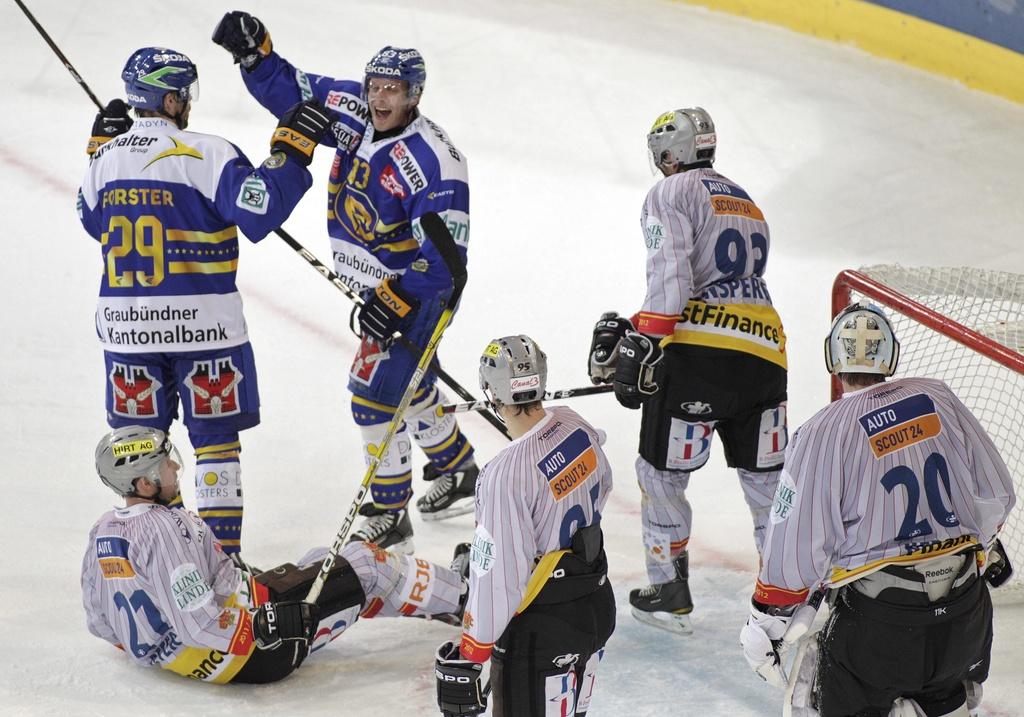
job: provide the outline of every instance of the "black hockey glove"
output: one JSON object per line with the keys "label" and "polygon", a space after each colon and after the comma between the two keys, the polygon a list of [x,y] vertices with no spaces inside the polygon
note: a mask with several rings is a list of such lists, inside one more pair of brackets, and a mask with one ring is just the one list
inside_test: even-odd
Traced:
{"label": "black hockey glove", "polygon": [[129,114],[129,107],[122,99],[114,99],[109,102],[104,109],[97,113],[94,122],[90,139],[87,148],[87,155],[92,156],[98,148],[113,138],[126,132],[131,128],[133,121]]}
{"label": "black hockey glove", "polygon": [[439,647],[436,654],[435,673],[437,680],[437,693],[438,705],[444,717],[457,717],[465,715],[476,715],[486,711],[487,699],[482,690],[481,683],[482,664],[463,659],[460,655],[458,646],[449,641]]}
{"label": "black hockey glove", "polygon": [[636,332],[628,331],[626,335],[618,344],[618,357],[613,382],[613,386],[616,397],[620,404],[629,409],[637,409],[659,389],[656,377],[657,369],[663,355],[662,350],[655,340]]}
{"label": "black hockey glove", "polygon": [[372,337],[385,347],[391,344],[392,336],[403,320],[419,309],[419,301],[403,289],[398,279],[387,277],[379,285],[358,312],[358,319],[363,337]]}
{"label": "black hockey glove", "polygon": [[985,570],[983,576],[992,588],[997,588],[1004,584],[1012,575],[1013,569],[1008,556],[1000,539],[996,539],[988,553],[988,565]]}
{"label": "black hockey glove", "polygon": [[233,11],[225,14],[216,27],[212,36],[212,41],[223,47],[231,53],[235,62],[248,72],[253,71],[272,50],[272,42],[269,34],[265,27],[258,19],[247,13],[240,11]]}
{"label": "black hockey glove", "polygon": [[331,122],[328,108],[317,102],[309,100],[295,105],[282,116],[271,140],[271,152],[282,151],[306,166],[310,164],[316,145],[321,141],[325,130]]}
{"label": "black hockey glove", "polygon": [[318,624],[318,610],[315,604],[299,601],[285,601],[276,603],[268,602],[260,605],[253,616],[253,628],[255,641],[259,649],[272,650],[278,647],[285,641],[299,641],[308,646]]}
{"label": "black hockey glove", "polygon": [[625,336],[627,331],[632,331],[634,327],[629,319],[620,316],[615,312],[605,312],[594,327],[588,365],[588,373],[593,384],[611,383],[614,375],[617,358],[616,349],[620,340]]}

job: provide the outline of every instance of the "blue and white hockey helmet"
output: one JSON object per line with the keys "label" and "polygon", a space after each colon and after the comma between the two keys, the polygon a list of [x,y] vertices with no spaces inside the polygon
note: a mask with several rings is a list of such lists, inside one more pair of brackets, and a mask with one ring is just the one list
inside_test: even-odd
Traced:
{"label": "blue and white hockey helmet", "polygon": [[135,495],[135,480],[144,476],[157,486],[161,485],[161,466],[168,458],[176,465],[179,479],[182,463],[180,455],[165,433],[158,429],[137,425],[118,428],[103,436],[95,449],[95,463],[97,472],[102,482],[123,498]]}
{"label": "blue and white hockey helmet", "polygon": [[122,72],[128,104],[137,109],[158,111],[162,109],[164,96],[169,92],[177,92],[184,103],[198,98],[198,71],[194,63],[184,54],[167,48],[147,47],[138,50],[128,59]]}
{"label": "blue and white hockey helmet", "polygon": [[717,142],[717,138],[713,121],[707,111],[700,107],[695,107],[668,111],[662,114],[656,119],[648,133],[647,139],[651,162],[657,168],[671,169],[679,165],[685,166],[701,162],[714,163]]}
{"label": "blue and white hockey helmet", "polygon": [[406,81],[408,85],[407,97],[409,100],[418,99],[422,94],[426,78],[425,64],[422,56],[417,49],[409,48],[399,48],[391,46],[386,46],[377,52],[366,65],[364,73],[363,94],[364,102],[368,96],[368,86],[370,78],[385,78]]}
{"label": "blue and white hockey helmet", "polygon": [[545,392],[547,373],[546,355],[532,339],[525,335],[515,335],[492,340],[485,349],[480,359],[479,376],[480,386],[490,402],[505,405],[528,403],[542,400]]}
{"label": "blue and white hockey helmet", "polygon": [[872,374],[891,376],[895,371],[899,360],[900,345],[894,334],[891,323],[879,307],[867,302],[855,302],[847,307],[836,316],[824,344],[826,367],[831,374],[849,373]]}

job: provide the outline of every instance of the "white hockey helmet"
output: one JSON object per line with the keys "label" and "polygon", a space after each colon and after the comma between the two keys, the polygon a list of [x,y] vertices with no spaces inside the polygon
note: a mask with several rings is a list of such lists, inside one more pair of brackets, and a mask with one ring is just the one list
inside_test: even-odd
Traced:
{"label": "white hockey helmet", "polygon": [[824,344],[826,367],[831,374],[850,373],[873,374],[891,376],[895,371],[898,363],[900,347],[889,321],[880,308],[867,302],[855,302],[847,307],[836,316]]}
{"label": "white hockey helmet", "polygon": [[178,466],[179,476],[182,464],[180,455],[165,433],[158,429],[137,425],[116,429],[105,435],[98,444],[95,451],[96,470],[102,482],[122,497],[131,497],[136,495],[134,481],[142,476],[161,488],[161,465],[168,458]]}
{"label": "white hockey helmet", "polygon": [[702,107],[693,107],[665,112],[656,119],[648,134],[647,139],[651,162],[659,169],[670,169],[678,165],[690,165],[700,162],[714,163],[717,142],[714,124],[709,114]]}
{"label": "white hockey helmet", "polygon": [[547,372],[546,355],[532,339],[525,335],[515,335],[492,340],[485,349],[480,360],[479,376],[480,386],[489,401],[507,405],[528,403],[542,400],[545,392]]}

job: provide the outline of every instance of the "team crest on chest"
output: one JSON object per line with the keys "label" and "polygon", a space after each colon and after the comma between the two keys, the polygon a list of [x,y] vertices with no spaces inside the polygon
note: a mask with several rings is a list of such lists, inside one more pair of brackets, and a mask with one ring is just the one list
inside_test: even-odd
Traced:
{"label": "team crest on chest", "polygon": [[155,394],[163,385],[150,374],[148,367],[130,365],[114,362],[109,375],[113,397],[113,414],[124,417],[147,417],[152,418],[158,416],[158,405],[155,400]]}
{"label": "team crest on chest", "polygon": [[337,196],[341,201],[342,207],[335,207],[335,213],[348,234],[359,241],[365,243],[371,243],[375,238],[374,228],[378,219],[378,213],[371,200],[366,194],[347,185]]}
{"label": "team crest on chest", "polygon": [[238,387],[243,378],[242,374],[235,366],[230,356],[221,358],[195,362],[192,370],[183,383],[190,389],[192,414],[198,418],[227,416],[238,414],[240,410]]}

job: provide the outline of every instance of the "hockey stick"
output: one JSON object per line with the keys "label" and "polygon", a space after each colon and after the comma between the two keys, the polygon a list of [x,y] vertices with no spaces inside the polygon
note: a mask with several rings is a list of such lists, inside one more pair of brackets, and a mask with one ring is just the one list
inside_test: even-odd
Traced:
{"label": "hockey stick", "polygon": [[103,110],[103,106],[70,62],[56,45],[45,30],[38,22],[32,14],[20,0],[14,0],[19,7],[60,60],[76,81],[94,103],[99,110]]}
{"label": "hockey stick", "polygon": [[[358,306],[362,306],[363,302],[362,297],[345,284],[342,280],[281,227],[274,232],[290,246],[316,270],[333,284]],[[74,79],[102,112],[103,106],[76,70],[23,3],[19,0],[14,0],[26,16],[68,70]],[[435,362],[434,371],[445,383],[461,397],[469,401],[475,400],[472,394],[464,388]],[[505,425],[485,406],[477,410],[486,420],[511,441],[511,437]],[[419,355],[421,349],[397,332],[392,336],[414,355]]]}
{"label": "hockey stick", "polygon": [[452,280],[453,290],[422,353],[385,434],[372,455],[356,496],[316,577],[306,597],[306,602],[315,603],[322,590],[328,575],[347,538],[357,512],[403,418],[427,370],[445,330],[450,323],[467,278],[466,270],[450,232],[442,219],[434,212],[422,216],[421,223],[428,240],[432,242],[444,261]]}
{"label": "hockey stick", "polygon": [[792,717],[793,711],[792,701],[798,681],[802,663],[810,646],[816,638],[818,630],[810,631],[821,607],[828,595],[828,589],[820,587],[811,594],[807,602],[795,611],[793,618],[782,639],[779,649],[780,657],[795,646],[796,652],[790,667],[784,692],[783,717]]}
{"label": "hockey stick", "polygon": [[[357,306],[361,307],[365,303],[361,295],[356,292],[283,228],[279,228],[274,232],[320,274],[337,288]],[[443,369],[435,358],[432,369],[440,379],[461,397],[473,403],[459,405],[473,405],[477,407],[468,410],[479,412],[487,421],[511,441],[511,437],[505,425],[491,412],[485,401],[476,401],[471,393],[460,385],[456,380]],[[396,330],[392,335],[392,339],[397,341],[414,356],[419,356],[423,350]]]}
{"label": "hockey stick", "polygon": [[[613,391],[613,385],[608,384],[545,392],[541,400],[547,401],[565,399],[574,397],[608,393]],[[474,411],[479,411],[489,406],[488,401],[473,401],[465,403],[449,404],[442,407],[442,412],[446,414]]]}

